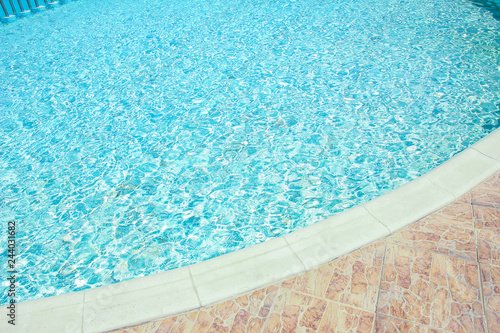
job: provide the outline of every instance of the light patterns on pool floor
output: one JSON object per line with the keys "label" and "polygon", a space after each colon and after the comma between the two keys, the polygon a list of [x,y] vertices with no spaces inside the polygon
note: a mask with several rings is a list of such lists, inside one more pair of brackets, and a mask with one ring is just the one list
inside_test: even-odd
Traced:
{"label": "light patterns on pool floor", "polygon": [[500,218],[500,172],[446,207],[379,241],[371,244],[322,266],[282,282],[194,312],[115,331],[112,333],[234,332],[413,332],[417,333],[454,332],[500,332]]}

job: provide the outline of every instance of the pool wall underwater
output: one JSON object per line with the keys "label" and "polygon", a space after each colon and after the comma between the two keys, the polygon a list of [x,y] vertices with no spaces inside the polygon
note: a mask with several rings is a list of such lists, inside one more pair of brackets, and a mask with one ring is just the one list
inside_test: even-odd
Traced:
{"label": "pool wall underwater", "polygon": [[198,309],[294,276],[319,266],[371,242],[391,234],[413,222],[452,202],[500,169],[500,130],[496,130],[480,141],[423,176],[371,201],[293,233],[238,251],[186,267],[92,289],[24,302],[17,304],[18,319],[16,326],[9,325],[6,320],[0,321],[0,332],[99,332],[138,324]]}

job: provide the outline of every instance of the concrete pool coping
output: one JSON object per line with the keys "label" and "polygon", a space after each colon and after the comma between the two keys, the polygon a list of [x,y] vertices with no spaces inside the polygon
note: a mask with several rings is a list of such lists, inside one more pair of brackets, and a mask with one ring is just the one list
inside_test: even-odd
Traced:
{"label": "concrete pool coping", "polygon": [[16,304],[16,326],[8,325],[6,315],[0,322],[0,332],[100,332],[134,325],[202,308],[266,286],[306,272],[374,241],[383,238],[452,202],[500,170],[500,130],[497,130],[478,142],[426,174],[378,198],[290,234],[235,252],[189,266],[92,289],[24,302]]}

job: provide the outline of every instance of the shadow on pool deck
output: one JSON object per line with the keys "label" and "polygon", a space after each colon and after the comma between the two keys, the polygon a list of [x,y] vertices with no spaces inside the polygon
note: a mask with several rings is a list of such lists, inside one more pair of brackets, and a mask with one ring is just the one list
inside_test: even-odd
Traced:
{"label": "shadow on pool deck", "polygon": [[497,174],[473,189],[453,203],[391,235],[322,266],[287,280],[196,311],[123,329],[112,331],[116,333],[219,332],[459,332],[500,332],[500,173]]}

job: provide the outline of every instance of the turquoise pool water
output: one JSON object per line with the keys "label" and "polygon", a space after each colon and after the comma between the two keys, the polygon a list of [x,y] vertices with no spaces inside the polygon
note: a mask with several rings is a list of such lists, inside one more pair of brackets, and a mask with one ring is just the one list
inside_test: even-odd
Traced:
{"label": "turquoise pool water", "polygon": [[1,264],[0,279],[7,281],[7,221],[17,221],[17,297],[21,301],[99,286],[199,262],[289,233],[376,197],[422,175],[500,126],[500,25],[495,13],[463,0],[237,1],[81,0],[0,27],[0,176]]}

